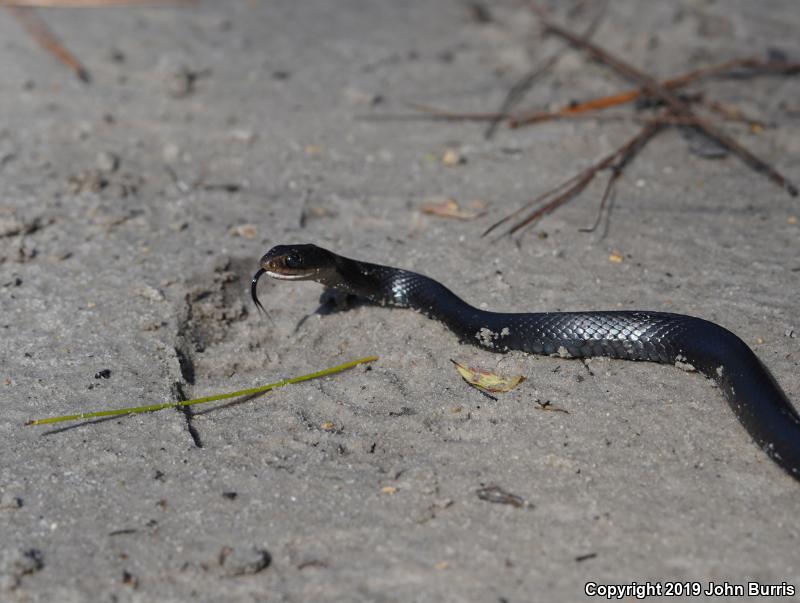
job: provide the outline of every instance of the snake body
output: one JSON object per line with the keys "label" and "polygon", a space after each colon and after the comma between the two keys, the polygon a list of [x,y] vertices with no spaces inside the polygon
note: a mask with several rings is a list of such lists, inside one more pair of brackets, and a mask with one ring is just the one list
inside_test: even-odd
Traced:
{"label": "snake body", "polygon": [[557,355],[568,358],[606,357],[671,364],[699,372],[717,383],[737,417],[758,445],[779,465],[796,479],[800,480],[800,417],[776,381],[751,349],[737,336],[719,325],[703,319],[679,314],[644,311],[611,311],[532,313],[497,313],[473,307],[436,280],[411,271],[346,258],[314,245],[278,245],[262,256],[261,267],[252,280],[252,296],[257,305],[256,286],[259,277],[265,273],[280,280],[313,280],[333,289],[353,294],[379,304],[414,309],[442,322],[462,340],[498,352],[517,350],[534,354]]}

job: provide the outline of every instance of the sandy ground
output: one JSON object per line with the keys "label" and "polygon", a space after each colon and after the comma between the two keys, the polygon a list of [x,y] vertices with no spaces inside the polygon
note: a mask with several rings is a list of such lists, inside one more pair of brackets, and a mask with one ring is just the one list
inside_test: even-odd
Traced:
{"label": "sandy ground", "polygon": [[[621,180],[607,237],[578,232],[594,220],[602,182],[515,241],[479,238],[489,223],[613,149],[637,131],[633,123],[555,123],[483,137],[482,124],[365,120],[363,116],[406,110],[408,100],[470,111],[496,108],[515,79],[562,44],[540,38],[530,15],[516,1],[492,5],[493,22],[478,23],[462,1],[206,2],[195,9],[52,10],[43,14],[94,77],[86,86],[36,46],[9,14],[0,19],[0,401],[0,601],[583,601],[585,582],[670,581],[800,583],[799,487],[755,446],[710,382],[672,367],[615,361],[499,356],[460,343],[444,327],[412,312],[364,306],[332,315],[315,315],[321,289],[317,284],[262,282],[260,293],[276,324],[255,314],[246,291],[260,254],[278,242],[315,242],[345,255],[427,272],[475,304],[496,310],[655,309],[699,315],[728,326],[754,347],[793,401],[800,401],[800,211],[799,202],[733,158],[711,161],[690,154],[679,131],[665,132],[642,153]],[[796,1],[613,2],[594,39],[662,77],[774,48],[800,58]],[[731,125],[737,138],[796,180],[800,180],[799,80],[774,78],[709,83],[705,91],[770,122],[762,133]],[[266,383],[370,354],[381,356],[374,366],[288,388],[246,403],[135,416],[57,430],[22,426],[30,418],[211,394]],[[617,90],[624,84],[606,69],[569,50],[524,103],[538,107]],[[462,382],[450,358],[528,376],[524,385],[494,402]],[[489,202],[487,216],[462,223],[419,213],[421,202],[440,195]],[[527,501],[522,507],[483,501],[475,492],[493,484]],[[449,168],[438,160],[446,148],[456,148],[466,162]],[[570,413],[543,412],[537,403],[548,400]]]}

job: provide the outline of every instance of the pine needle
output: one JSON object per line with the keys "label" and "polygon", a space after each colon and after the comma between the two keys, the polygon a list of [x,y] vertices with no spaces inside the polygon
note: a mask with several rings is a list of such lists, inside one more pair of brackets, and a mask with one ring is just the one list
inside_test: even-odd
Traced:
{"label": "pine needle", "polygon": [[38,419],[27,421],[25,425],[39,425],[97,418],[151,412],[171,408],[183,407],[238,397],[258,394],[288,385],[335,374],[365,363],[376,361],[379,356],[368,356],[329,368],[296,377],[289,378],[270,384],[228,393],[219,394],[185,401],[161,403],[143,406],[92,412]]}

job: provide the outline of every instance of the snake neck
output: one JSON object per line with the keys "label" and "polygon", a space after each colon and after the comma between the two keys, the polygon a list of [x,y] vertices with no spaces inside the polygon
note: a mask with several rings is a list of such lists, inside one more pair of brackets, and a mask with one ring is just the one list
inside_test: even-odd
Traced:
{"label": "snake neck", "polygon": [[467,339],[471,332],[477,338],[492,321],[491,318],[500,314],[477,309],[464,301],[441,283],[423,275],[411,271],[353,260],[337,256],[335,270],[327,271],[319,281],[328,287],[363,298],[380,305],[414,309],[443,323],[463,339]]}

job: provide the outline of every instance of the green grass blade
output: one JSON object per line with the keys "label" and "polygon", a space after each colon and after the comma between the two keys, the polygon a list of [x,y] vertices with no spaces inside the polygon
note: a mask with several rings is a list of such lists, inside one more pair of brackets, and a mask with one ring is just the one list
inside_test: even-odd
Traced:
{"label": "green grass blade", "polygon": [[186,401],[161,403],[143,406],[92,412],[38,419],[27,421],[25,425],[37,425],[50,424],[62,422],[158,411],[163,409],[180,407],[257,394],[288,385],[322,377],[338,373],[362,364],[377,361],[378,356],[369,356],[351,361],[340,365],[304,375],[285,379],[268,385],[204,397]]}

